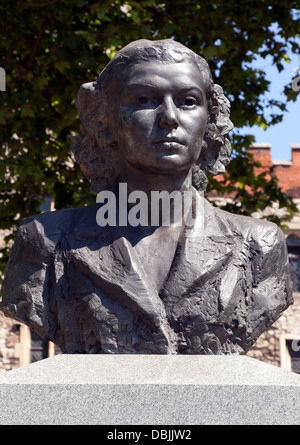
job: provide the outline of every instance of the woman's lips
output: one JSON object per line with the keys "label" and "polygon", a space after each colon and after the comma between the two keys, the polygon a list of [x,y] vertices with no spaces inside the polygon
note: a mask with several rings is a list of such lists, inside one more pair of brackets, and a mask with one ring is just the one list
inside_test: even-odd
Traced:
{"label": "woman's lips", "polygon": [[171,142],[181,144],[181,141],[179,139],[171,137],[164,137],[162,138],[158,138],[153,140],[153,143],[173,143]]}
{"label": "woman's lips", "polygon": [[181,141],[175,138],[162,138],[160,139],[155,140],[152,142],[155,146],[156,147],[161,147],[165,149],[177,150],[178,149],[182,148],[184,145]]}

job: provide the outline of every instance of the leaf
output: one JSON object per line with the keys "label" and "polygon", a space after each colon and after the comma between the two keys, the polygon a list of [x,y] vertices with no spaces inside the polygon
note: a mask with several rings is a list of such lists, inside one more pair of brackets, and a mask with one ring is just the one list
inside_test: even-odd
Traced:
{"label": "leaf", "polygon": [[69,62],[67,61],[58,61],[60,62],[55,62],[54,66],[61,74],[65,74],[65,72],[71,68],[71,66]]}

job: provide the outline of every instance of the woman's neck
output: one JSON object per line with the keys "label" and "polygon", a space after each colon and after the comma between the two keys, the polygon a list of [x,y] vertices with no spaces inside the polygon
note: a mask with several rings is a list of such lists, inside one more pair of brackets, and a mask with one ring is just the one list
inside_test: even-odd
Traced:
{"label": "woman's neck", "polygon": [[160,192],[165,191],[169,193],[176,191],[186,191],[191,189],[192,185],[192,169],[185,171],[178,171],[173,173],[161,173],[144,170],[139,169],[129,164],[127,164],[120,181],[127,184],[128,193],[139,190],[145,192],[150,199],[151,192],[156,191]]}
{"label": "woman's neck", "polygon": [[118,220],[120,225],[123,226],[128,224],[136,228],[139,225],[146,227],[175,226],[180,226],[184,225],[184,220],[187,214],[191,211],[193,190],[192,185],[192,177],[191,170],[187,172],[178,173],[171,175],[149,173],[149,171],[143,172],[132,167],[127,169],[117,185],[115,184],[114,192],[116,196],[118,205]]}

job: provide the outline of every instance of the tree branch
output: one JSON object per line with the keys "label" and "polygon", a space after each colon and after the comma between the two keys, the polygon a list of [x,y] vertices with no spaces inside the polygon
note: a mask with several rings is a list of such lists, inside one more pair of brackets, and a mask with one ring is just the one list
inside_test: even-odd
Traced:
{"label": "tree branch", "polygon": [[51,22],[53,18],[47,17],[44,21],[38,34],[32,51],[28,62],[27,65],[28,68],[31,68],[33,64],[35,58],[39,50],[42,39],[45,31]]}
{"label": "tree branch", "polygon": [[10,62],[12,56],[14,51],[16,48],[18,44],[20,39],[18,38],[14,38],[9,48],[5,58],[6,68],[7,72],[9,70]]}
{"label": "tree branch", "polygon": [[58,2],[59,1],[61,0],[54,0],[44,3],[39,4],[35,3],[31,3],[27,4],[30,6],[37,7],[42,7],[46,6],[51,5]]}

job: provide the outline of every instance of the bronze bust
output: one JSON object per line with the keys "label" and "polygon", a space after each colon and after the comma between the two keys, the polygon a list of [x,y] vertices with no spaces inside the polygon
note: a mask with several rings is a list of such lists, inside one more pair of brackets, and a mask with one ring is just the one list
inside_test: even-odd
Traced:
{"label": "bronze bust", "polygon": [[[224,172],[230,157],[230,145],[227,135],[232,127],[229,103],[220,86],[214,84],[206,61],[184,46],[172,40],[155,41],[139,40],[128,45],[118,52],[96,81],[82,85],[77,95],[76,104],[81,123],[81,135],[74,138],[72,149],[93,190],[99,194],[95,205],[51,212],[27,218],[20,226],[6,270],[2,290],[1,310],[7,315],[22,321],[45,338],[57,344],[64,353],[240,354],[247,352],[262,332],[268,328],[293,301],[284,235],[277,226],[266,221],[230,214],[212,206],[204,197],[208,176]],[[150,201],[156,192],[177,193],[181,196],[190,191],[187,209],[193,216],[192,223],[178,222],[174,216],[165,225],[160,208],[152,225]],[[147,203],[134,211],[135,224],[122,221],[125,216],[132,216],[134,200],[130,200],[137,190]],[[105,223],[104,197],[114,196],[116,207]]]}

